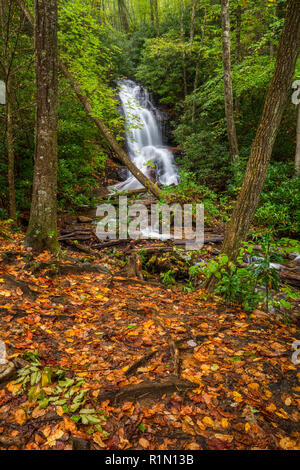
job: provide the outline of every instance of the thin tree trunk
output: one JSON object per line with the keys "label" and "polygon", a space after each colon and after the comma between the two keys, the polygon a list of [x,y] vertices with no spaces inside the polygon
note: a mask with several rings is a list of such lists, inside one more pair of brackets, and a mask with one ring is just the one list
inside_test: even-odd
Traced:
{"label": "thin tree trunk", "polygon": [[38,251],[48,250],[55,254],[59,253],[59,245],[57,233],[57,134],[58,112],[58,86],[57,23],[57,0],[35,0],[35,61],[36,83],[36,124],[33,192],[29,224],[25,240],[25,244]]}
{"label": "thin tree trunk", "polygon": [[190,37],[190,41],[193,42],[194,38],[195,19],[196,9],[197,1],[199,0],[193,0],[192,8],[191,19]]}
{"label": "thin tree trunk", "polygon": [[151,26],[154,27],[154,11],[153,11],[154,9],[153,0],[150,0],[150,18]]}
{"label": "thin tree trunk", "polygon": [[184,97],[188,96],[187,95],[187,82],[186,61],[185,43],[184,24],[184,2],[185,1],[181,0],[180,6],[181,12],[180,19],[180,23],[181,41],[183,49],[182,54],[182,59],[183,75],[184,93]]}
{"label": "thin tree trunk", "polygon": [[[156,197],[159,199],[161,194],[158,186],[148,179],[135,165],[110,132],[99,118],[94,116],[93,110],[88,100],[84,95],[73,77],[67,68],[59,58],[58,61],[58,65],[63,74],[70,82],[80,102],[89,116],[93,121],[101,133],[124,164],[140,183]],[[30,13],[25,6],[23,0],[18,0],[20,6],[29,22],[33,25],[33,19]]]}
{"label": "thin tree trunk", "polygon": [[[240,63],[242,59],[241,42],[241,35],[242,15],[242,8],[239,4],[236,11],[236,47],[235,56],[236,64]],[[235,100],[235,105],[237,115],[239,113],[240,105],[240,99],[238,95]]]}
{"label": "thin tree trunk", "polygon": [[225,106],[225,110],[229,143],[231,158],[234,165],[238,163],[239,157],[238,143],[234,118],[233,97],[231,70],[231,59],[230,36],[230,27],[229,4],[229,0],[222,0],[222,21],[223,43],[223,60],[224,82]]}
{"label": "thin tree trunk", "polygon": [[154,7],[155,15],[156,29],[157,35],[159,38],[160,34],[160,24],[159,17],[158,4],[158,0],[154,0]]}
{"label": "thin tree trunk", "polygon": [[241,243],[246,238],[253,217],[257,208],[265,180],[275,140],[278,132],[284,109],[290,93],[292,79],[300,45],[300,0],[289,0],[285,22],[279,45],[274,74],[267,95],[264,107],[252,148],[247,167],[242,188],[226,231],[223,247],[223,251],[228,255],[229,259],[233,260],[237,257]]}
{"label": "thin tree trunk", "polygon": [[129,23],[128,23],[126,7],[124,0],[118,0],[118,7],[121,23],[124,30],[127,34],[129,31]]}
{"label": "thin tree trunk", "polygon": [[204,42],[205,38],[206,20],[206,11],[205,9],[204,20],[202,27],[202,33],[201,42],[199,46],[199,52],[197,55],[196,66],[194,84],[194,89],[193,91],[194,95],[192,109],[192,123],[196,122],[195,121],[196,107],[196,103],[195,94],[198,87],[199,79],[200,59],[201,58],[202,46]]}
{"label": "thin tree trunk", "polygon": [[300,103],[298,106],[297,131],[296,132],[296,145],[295,164],[295,170],[296,176],[300,176]]}

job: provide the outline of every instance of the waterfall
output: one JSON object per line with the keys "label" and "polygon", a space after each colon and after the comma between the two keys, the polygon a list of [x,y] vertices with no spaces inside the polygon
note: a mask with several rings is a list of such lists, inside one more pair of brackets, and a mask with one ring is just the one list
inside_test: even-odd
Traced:
{"label": "waterfall", "polygon": [[[151,179],[159,182],[164,185],[178,184],[178,174],[173,155],[163,144],[162,130],[159,124],[163,121],[161,112],[154,107],[150,100],[148,91],[143,87],[130,80],[124,80],[119,83],[119,95],[125,120],[127,150],[130,157],[139,170]],[[110,188],[118,191],[138,189],[143,187],[139,181],[128,171],[126,180]]]}

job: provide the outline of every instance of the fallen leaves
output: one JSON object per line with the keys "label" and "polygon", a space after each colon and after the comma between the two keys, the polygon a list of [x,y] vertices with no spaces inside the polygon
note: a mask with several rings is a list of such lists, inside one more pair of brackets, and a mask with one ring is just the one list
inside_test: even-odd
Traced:
{"label": "fallen leaves", "polygon": [[[65,369],[67,380],[83,379],[86,392],[85,410],[94,409],[97,422],[81,419],[80,409],[73,413],[66,410],[66,403],[72,403],[73,395],[63,401],[63,391],[58,394],[58,401],[49,401],[58,382],[56,377],[52,382],[46,372],[42,374],[41,388],[44,393],[43,409],[35,402],[28,402],[20,384],[9,382],[0,394],[0,432],[3,420],[18,425],[27,440],[23,447],[27,449],[70,449],[70,437],[76,437],[88,441],[97,449],[167,449],[180,448],[188,450],[213,449],[277,449],[292,450],[298,447],[299,433],[296,427],[299,420],[300,376],[290,360],[290,346],[295,339],[295,331],[270,318],[268,314],[256,312],[249,316],[236,309],[231,309],[211,300],[199,300],[196,293],[184,294],[154,286],[111,284],[100,275],[94,274],[60,276],[52,280],[46,275],[35,277],[28,274],[30,283],[37,285],[41,292],[37,302],[27,299],[19,289],[8,290],[0,278],[1,337],[11,348],[9,360],[19,360],[24,352],[39,350],[43,371],[47,366],[57,369]],[[195,384],[195,388],[184,392],[177,390],[160,395],[148,393],[141,397],[127,396],[124,401],[114,401],[114,397],[122,389],[146,381],[156,384],[175,374],[167,332],[180,351],[181,377]],[[24,263],[21,258],[9,267],[9,274],[17,278],[23,277]],[[131,366],[144,357],[150,358],[131,374],[125,375]],[[112,399],[98,403],[98,396],[107,391],[112,392]],[[50,255],[45,253],[38,259],[44,262],[50,261]],[[38,432],[30,432],[35,422],[39,423]],[[156,325],[157,317],[166,329]],[[78,416],[78,422],[73,422],[74,414]]]}

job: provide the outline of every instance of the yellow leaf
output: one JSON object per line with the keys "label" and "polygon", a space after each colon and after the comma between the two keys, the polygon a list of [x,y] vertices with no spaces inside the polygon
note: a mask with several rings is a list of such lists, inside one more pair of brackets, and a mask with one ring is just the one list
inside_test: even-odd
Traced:
{"label": "yellow leaf", "polygon": [[227,428],[229,427],[228,419],[226,418],[222,418],[221,423],[222,427],[226,429]]}
{"label": "yellow leaf", "polygon": [[234,391],[233,394],[235,402],[239,402],[238,403],[243,401],[243,399],[242,395],[238,392]]}
{"label": "yellow leaf", "polygon": [[209,417],[207,416],[203,418],[202,421],[205,425],[212,427],[213,427],[214,424],[212,419]]}
{"label": "yellow leaf", "polygon": [[33,411],[32,413],[32,417],[35,418],[35,419],[45,415],[46,411],[45,409],[40,409],[38,405]]}
{"label": "yellow leaf", "polygon": [[19,425],[23,425],[26,421],[26,414],[24,410],[22,409],[17,409],[15,413],[16,420]]}
{"label": "yellow leaf", "polygon": [[249,423],[247,422],[245,425],[245,431],[248,432],[249,431],[251,427]]}
{"label": "yellow leaf", "polygon": [[55,446],[56,442],[56,440],[60,439],[64,434],[64,431],[62,430],[57,430],[56,432],[49,437],[46,443],[49,447],[51,447]]}
{"label": "yellow leaf", "polygon": [[144,438],[140,438],[139,440],[139,444],[144,448],[148,448],[149,446],[149,441]]}
{"label": "yellow leaf", "polygon": [[61,406],[57,406],[56,408],[56,412],[58,416],[62,416],[64,413],[63,408]]}
{"label": "yellow leaf", "polygon": [[259,391],[260,389],[259,384],[257,383],[250,383],[249,385],[248,383],[248,388],[254,391]]}
{"label": "yellow leaf", "polygon": [[232,442],[233,438],[233,436],[224,434],[215,434],[215,438],[216,438],[220,440],[228,442]]}
{"label": "yellow leaf", "polygon": [[11,393],[15,393],[15,392],[19,391],[22,385],[21,383],[17,384],[14,384],[14,382],[11,382],[7,384],[7,388]]}
{"label": "yellow leaf", "polygon": [[104,448],[106,447],[106,445],[102,440],[102,438],[101,433],[98,432],[93,434],[93,441],[101,447]]}
{"label": "yellow leaf", "polygon": [[81,372],[76,375],[79,377],[86,377],[88,374],[88,372]]}
{"label": "yellow leaf", "polygon": [[287,438],[282,438],[280,441],[280,447],[285,450],[290,450],[295,448],[296,447],[296,443],[295,441],[290,439],[286,437]]}

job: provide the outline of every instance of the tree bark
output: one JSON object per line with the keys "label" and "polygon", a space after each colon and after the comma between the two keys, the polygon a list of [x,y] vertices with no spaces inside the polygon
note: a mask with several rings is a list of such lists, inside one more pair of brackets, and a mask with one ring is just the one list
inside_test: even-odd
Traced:
{"label": "tree bark", "polygon": [[224,89],[225,101],[225,110],[229,143],[230,151],[233,165],[234,164],[238,163],[239,157],[238,143],[234,118],[233,97],[231,70],[231,58],[230,33],[229,0],[222,0],[222,18],[223,52]]}
{"label": "tree bark", "polygon": [[180,17],[180,31],[182,47],[183,47],[182,56],[183,77],[184,93],[184,97],[188,96],[187,95],[187,82],[186,61],[185,43],[184,24],[184,2],[185,1],[181,0],[180,7],[181,12]]}
{"label": "tree bark", "polygon": [[13,119],[12,91],[12,63],[13,57],[8,58],[8,47],[10,36],[12,15],[11,6],[8,0],[0,0],[1,31],[4,48],[3,57],[3,70],[5,75],[6,97],[6,135],[8,163],[7,176],[8,182],[9,204],[9,217],[16,222],[17,217],[16,214],[15,186],[15,161],[14,142]]}
{"label": "tree bark", "polygon": [[269,88],[257,131],[253,144],[241,190],[225,235],[223,250],[231,260],[235,260],[238,254],[241,243],[246,237],[253,217],[256,210],[265,180],[273,148],[287,100],[290,94],[291,84],[300,45],[300,0],[289,0],[284,27],[279,44],[274,74]]}
{"label": "tree bark", "polygon": [[[59,58],[58,63],[60,69],[63,74],[70,82],[75,92],[78,99],[89,116],[93,121],[101,133],[118,156],[123,163],[142,185],[156,197],[160,199],[160,190],[157,185],[150,181],[135,165],[110,132],[102,121],[97,117],[95,117],[91,106],[87,98],[83,93],[73,77],[67,68]],[[27,9],[23,1],[24,0],[18,0],[18,2],[29,22],[33,25],[33,19],[30,13]]]}
{"label": "tree bark", "polygon": [[192,8],[191,19],[190,37],[190,41],[193,42],[194,38],[195,19],[196,12],[196,8],[197,2],[199,0],[193,0]]}
{"label": "tree bark", "polygon": [[9,200],[9,216],[12,220],[17,221],[16,210],[15,187],[15,161],[14,142],[13,119],[13,112],[11,90],[11,78],[9,73],[7,77],[6,87],[7,107],[7,139],[8,161],[8,178]]}
{"label": "tree bark", "polygon": [[35,0],[35,62],[36,84],[36,123],[33,191],[29,225],[24,243],[39,252],[47,249],[54,254],[59,254],[59,245],[57,233],[57,134],[58,112],[58,90],[57,19],[57,0]]}
{"label": "tree bark", "polygon": [[[239,4],[237,7],[236,14],[236,45],[235,56],[236,64],[240,63],[242,59],[241,40],[241,35],[242,15],[242,8]],[[240,108],[240,97],[236,95],[235,104],[236,113],[239,114]]]}
{"label": "tree bark", "polygon": [[158,4],[158,0],[154,0],[154,6],[155,16],[156,28],[157,36],[160,36],[160,24],[159,17]]}
{"label": "tree bark", "polygon": [[121,23],[124,30],[127,34],[129,31],[129,23],[128,23],[126,7],[124,0],[118,0],[118,7]]}
{"label": "tree bark", "polygon": [[151,26],[154,27],[154,7],[153,0],[150,0],[150,18]]}
{"label": "tree bark", "polygon": [[295,164],[295,172],[296,176],[300,176],[300,104],[298,104],[298,116],[297,121],[296,140],[296,145]]}

